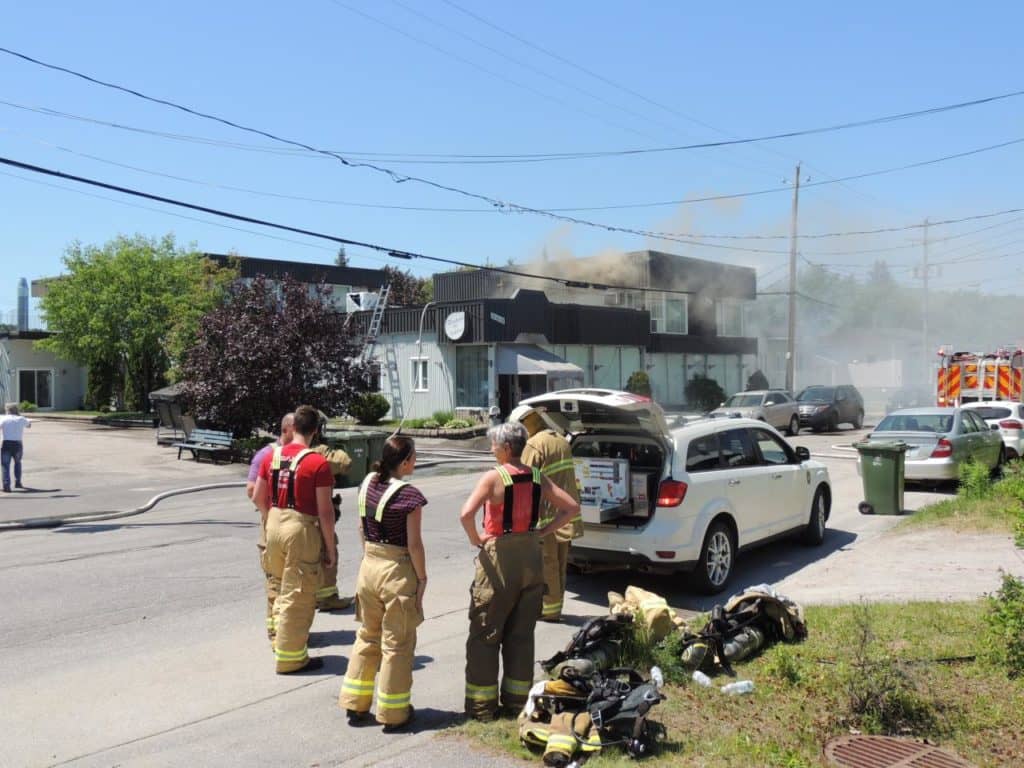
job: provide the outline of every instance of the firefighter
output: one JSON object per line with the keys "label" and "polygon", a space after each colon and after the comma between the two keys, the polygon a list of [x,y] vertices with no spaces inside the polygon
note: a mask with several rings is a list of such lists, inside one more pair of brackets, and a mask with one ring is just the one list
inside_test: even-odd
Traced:
{"label": "firefighter", "polygon": [[[335,487],[339,487],[351,464],[351,459],[346,452],[340,449],[332,449],[326,442],[327,417],[322,411],[318,411],[319,420],[317,434],[312,449],[321,455],[328,461],[334,481]],[[336,561],[333,567],[323,567],[321,577],[321,581],[316,594],[318,610],[325,612],[340,611],[349,608],[353,602],[353,598],[340,596],[337,584],[337,575],[338,565]],[[332,498],[336,525],[340,516],[341,497],[336,493]],[[339,544],[335,533],[335,548]]]}
{"label": "firefighter", "polygon": [[427,582],[425,552],[421,532],[422,508],[428,502],[421,492],[404,480],[415,469],[416,457],[414,440],[403,436],[392,436],[385,442],[381,459],[360,486],[358,497],[360,530],[363,540],[363,557],[357,578],[356,613],[361,623],[339,695],[339,706],[345,708],[350,726],[368,723],[376,679],[376,721],[384,725],[385,732],[402,731],[412,720],[411,690],[417,628],[423,621],[423,597]]}
{"label": "firefighter", "polygon": [[[522,405],[515,407],[508,420],[521,423],[530,435],[522,455],[522,461],[526,465],[540,469],[540,473],[578,501],[579,496],[570,446],[563,436],[547,426],[541,413],[529,406]],[[562,612],[569,552],[571,541],[583,535],[582,515],[577,515],[567,525],[542,539],[545,592],[540,620],[555,623],[560,621]],[[543,502],[538,526],[547,525],[556,516],[556,509],[548,502]]]}
{"label": "firefighter", "polygon": [[309,658],[307,645],[309,630],[316,611],[316,596],[322,564],[328,567],[335,565],[337,556],[334,533],[334,512],[331,502],[333,479],[326,459],[308,448],[317,429],[318,419],[315,408],[304,405],[295,411],[293,441],[286,445],[276,446],[263,463],[256,481],[254,500],[267,521],[266,568],[280,584],[279,593],[274,601],[273,616],[276,633],[274,646],[277,674],[284,674],[317,669],[323,666],[322,658]]}
{"label": "firefighter", "polygon": [[[267,515],[260,511],[260,532],[257,545],[260,559],[260,566],[265,578],[265,589],[267,601],[266,616],[266,627],[269,640],[273,645],[275,634],[273,611],[274,601],[279,591],[280,584],[271,574],[268,569],[265,556],[267,539],[266,535]],[[246,490],[248,498],[252,500],[254,495],[257,478],[264,459],[273,452],[274,447],[289,444],[293,438],[293,427],[294,413],[288,413],[282,418],[280,426],[280,436],[276,442],[268,444],[255,453],[251,461],[247,479]]]}
{"label": "firefighter", "polygon": [[[519,423],[506,423],[487,430],[498,466],[483,475],[462,508],[460,518],[470,542],[479,549],[469,611],[470,628],[467,643],[465,706],[467,716],[488,722],[497,716],[500,702],[507,712],[517,713],[524,705],[533,682],[535,624],[541,613],[544,585],[540,538],[561,528],[580,511],[579,503],[536,469],[524,465],[520,459],[528,438],[527,430]],[[558,511],[553,521],[538,529],[541,501],[549,501]],[[483,530],[478,530],[476,516],[483,507]],[[499,697],[499,656],[503,670]]]}

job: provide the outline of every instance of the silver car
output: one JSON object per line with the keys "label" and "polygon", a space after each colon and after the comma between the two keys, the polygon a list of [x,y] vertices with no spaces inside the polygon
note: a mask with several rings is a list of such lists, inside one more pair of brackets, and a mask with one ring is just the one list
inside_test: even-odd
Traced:
{"label": "silver car", "polygon": [[899,410],[885,416],[868,436],[868,440],[890,440],[901,441],[909,445],[905,457],[905,478],[909,480],[943,481],[956,480],[959,476],[959,465],[972,460],[995,470],[1005,462],[1005,451],[1001,434],[991,429],[985,421],[971,410],[961,408],[931,407]]}
{"label": "silver car", "polygon": [[719,407],[710,412],[710,416],[731,416],[741,418],[749,418],[765,422],[791,436],[796,435],[799,431],[798,402],[783,390],[755,390],[736,393]]}

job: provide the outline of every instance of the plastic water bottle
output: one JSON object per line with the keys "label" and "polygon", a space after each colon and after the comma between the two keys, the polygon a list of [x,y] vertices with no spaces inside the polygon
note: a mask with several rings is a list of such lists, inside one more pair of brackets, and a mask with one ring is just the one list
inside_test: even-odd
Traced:
{"label": "plastic water bottle", "polygon": [[728,695],[740,695],[752,693],[754,689],[754,683],[750,680],[743,680],[730,683],[725,685],[720,688],[721,692]]}
{"label": "plastic water bottle", "polygon": [[703,687],[710,687],[712,683],[710,678],[706,674],[699,670],[695,670],[692,676],[692,680],[699,685]]}

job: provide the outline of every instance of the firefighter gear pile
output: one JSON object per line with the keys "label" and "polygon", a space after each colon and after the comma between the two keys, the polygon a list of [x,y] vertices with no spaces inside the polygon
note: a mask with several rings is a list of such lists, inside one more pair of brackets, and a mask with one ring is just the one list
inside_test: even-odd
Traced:
{"label": "firefighter gear pile", "polygon": [[629,614],[634,616],[648,627],[652,640],[658,642],[684,627],[685,623],[667,604],[666,600],[658,594],[633,586],[628,586],[624,595],[614,592],[608,592],[609,608],[611,615]]}
{"label": "firefighter gear pile", "polygon": [[529,747],[542,750],[544,765],[565,768],[578,754],[581,760],[600,749],[614,745],[622,745],[630,756],[639,757],[651,752],[657,741],[664,737],[664,728],[648,719],[650,709],[665,698],[660,692],[660,672],[653,668],[651,680],[645,680],[635,669],[615,668],[585,676],[578,675],[572,667],[563,667],[558,678],[539,683],[531,689],[528,700],[519,717],[519,732],[522,742]]}
{"label": "firefighter gear pile", "polygon": [[693,669],[713,670],[717,666],[732,675],[731,663],[750,657],[767,644],[778,641],[797,642],[807,637],[807,627],[803,610],[800,605],[775,591],[770,585],[763,584],[746,590],[731,597],[724,606],[716,605],[707,624],[696,634],[684,632],[683,664]]}

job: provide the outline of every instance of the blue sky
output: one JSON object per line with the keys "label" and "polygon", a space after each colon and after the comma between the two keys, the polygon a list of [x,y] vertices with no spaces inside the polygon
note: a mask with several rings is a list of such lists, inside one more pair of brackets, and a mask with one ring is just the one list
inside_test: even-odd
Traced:
{"label": "blue sky", "polygon": [[[917,119],[741,147],[529,164],[410,164],[408,155],[584,152],[674,145],[811,128],[992,96],[1024,88],[1020,52],[1024,4],[1000,1],[973,7],[951,2],[750,4],[529,2],[501,4],[453,0],[487,21],[563,58],[557,61],[441,0],[302,0],[287,4],[182,1],[175,3],[105,2],[85,7],[71,2],[16,3],[6,9],[0,46],[320,147],[348,153],[380,153],[379,165],[533,208],[594,207],[676,200],[786,186],[799,159],[810,182],[924,161],[1024,137],[1024,97]],[[282,152],[272,142],[0,55],[0,151],[6,157],[227,210],[384,245],[477,263],[575,255],[650,247],[757,267],[768,283],[784,274],[787,240],[707,240],[771,253],[697,247],[554,221],[545,217],[495,212],[473,200],[325,159]],[[119,234],[174,235],[207,251],[330,263],[336,249],[329,243],[228,222],[181,212],[0,167],[1,311],[14,308],[17,280],[60,273],[62,252],[71,241],[100,244]],[[801,194],[800,230],[807,233],[841,232],[968,216],[1023,206],[1024,143],[962,159],[857,181],[809,188]],[[934,285],[1017,294],[1024,262],[1024,213],[933,228],[932,261],[948,261]],[[572,215],[631,229],[722,235],[786,235],[791,196],[785,191],[734,200],[633,209],[583,211]],[[886,259],[899,280],[913,281],[912,263],[921,258],[920,229],[902,232],[801,241],[803,259],[860,274],[874,259]],[[428,275],[438,267],[349,248],[352,265],[373,267],[391,263]],[[45,109],[190,138],[175,140],[24,110]],[[359,207],[369,205],[482,210],[457,211]]]}

